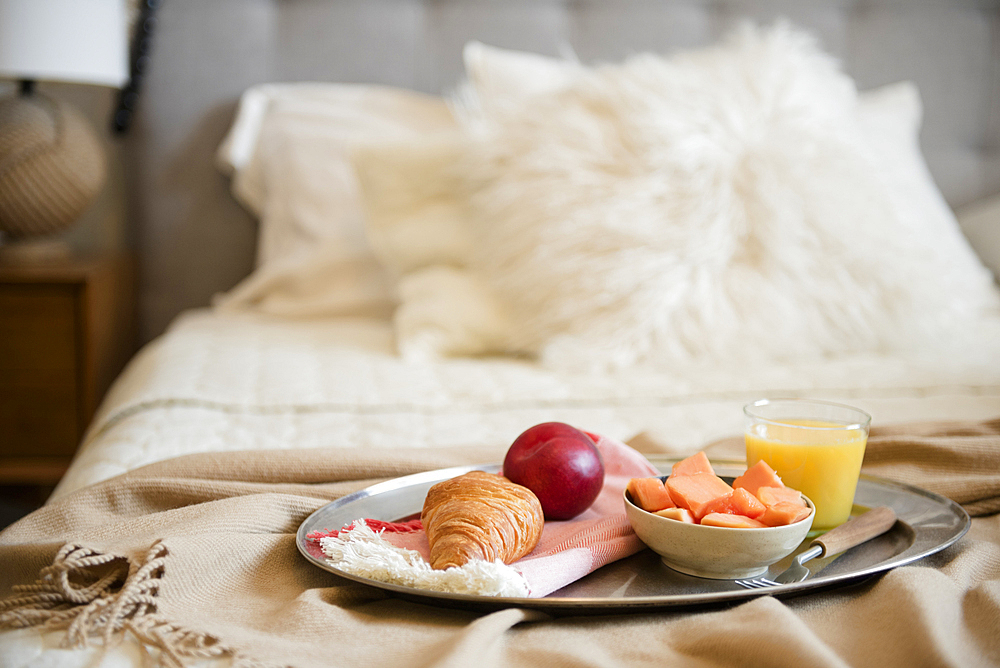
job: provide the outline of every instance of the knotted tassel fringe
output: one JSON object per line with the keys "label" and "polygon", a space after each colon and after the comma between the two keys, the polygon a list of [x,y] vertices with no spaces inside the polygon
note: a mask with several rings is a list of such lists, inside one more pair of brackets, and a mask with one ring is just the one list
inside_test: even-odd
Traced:
{"label": "knotted tassel fringe", "polygon": [[150,548],[140,564],[132,564],[124,557],[105,554],[74,544],[66,544],[56,556],[52,565],[42,569],[35,584],[14,586],[10,597],[0,601],[0,628],[38,627],[42,630],[66,630],[65,646],[84,647],[92,637],[100,636],[107,647],[128,631],[143,645],[159,649],[158,661],[164,665],[181,667],[185,659],[210,658],[233,655],[232,651],[207,634],[190,631],[156,616],[158,588],[168,553],[166,546],[158,542]]}

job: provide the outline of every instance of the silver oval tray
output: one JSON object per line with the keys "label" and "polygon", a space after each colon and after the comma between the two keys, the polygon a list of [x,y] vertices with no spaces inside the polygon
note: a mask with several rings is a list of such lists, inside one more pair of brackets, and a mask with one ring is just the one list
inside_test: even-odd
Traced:
{"label": "silver oval tray", "polygon": [[[316,544],[305,537],[311,532],[338,529],[360,518],[395,521],[419,515],[427,490],[435,483],[475,469],[498,472],[499,465],[448,468],[412,475],[377,484],[330,503],[311,514],[297,529],[297,546],[304,557],[318,567],[342,577],[395,593],[403,598],[452,607],[487,610],[509,607],[526,607],[567,614],[605,614],[655,609],[719,605],[765,595],[785,597],[854,584],[870,577],[913,562],[947,548],[961,538],[972,524],[968,514],[955,502],[926,490],[862,474],[855,496],[854,515],[880,505],[892,506],[900,520],[888,533],[841,554],[807,562],[812,575],[803,582],[764,589],[744,589],[732,581],[705,579],[681,574],[664,565],[656,554],[648,549],[608,565],[543,598],[501,598],[437,592],[394,585],[352,575],[328,563]],[[746,468],[742,463],[712,462],[720,476],[737,476]],[[793,557],[809,544],[809,538],[794,553],[771,567],[768,574],[772,578],[789,566]],[[650,458],[662,470],[670,469],[663,462]]]}

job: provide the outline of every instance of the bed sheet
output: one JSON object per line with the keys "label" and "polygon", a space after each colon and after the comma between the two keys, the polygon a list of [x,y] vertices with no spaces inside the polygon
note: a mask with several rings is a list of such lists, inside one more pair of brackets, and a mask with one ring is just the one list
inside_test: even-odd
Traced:
{"label": "bed sheet", "polygon": [[731,369],[695,368],[669,372],[640,368],[609,374],[574,373],[543,368],[527,360],[493,358],[453,359],[434,363],[404,361],[396,354],[391,325],[387,321],[355,319],[293,321],[257,315],[195,310],[182,315],[165,334],[138,353],[108,394],[67,474],[54,492],[55,497],[155,461],[197,452],[289,448],[410,448],[508,443],[530,425],[556,419],[624,440],[646,433],[645,447],[681,455],[742,431],[742,404],[763,396],[806,396],[850,403],[871,412],[875,424],[927,419],[978,419],[1000,414],[1000,345],[943,353],[933,358],[863,357],[788,366]]}

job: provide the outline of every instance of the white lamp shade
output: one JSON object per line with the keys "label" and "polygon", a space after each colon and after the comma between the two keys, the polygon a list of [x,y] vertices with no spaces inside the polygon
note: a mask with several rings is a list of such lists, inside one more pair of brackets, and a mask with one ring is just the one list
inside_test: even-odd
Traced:
{"label": "white lamp shade", "polygon": [[124,0],[0,0],[0,77],[16,79],[44,80],[96,84],[121,87],[127,82],[129,73],[128,62],[127,12]]}

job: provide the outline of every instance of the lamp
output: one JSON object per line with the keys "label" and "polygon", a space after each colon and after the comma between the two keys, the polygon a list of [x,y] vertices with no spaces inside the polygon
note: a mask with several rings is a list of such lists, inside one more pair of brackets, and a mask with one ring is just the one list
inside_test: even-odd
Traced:
{"label": "lamp", "polygon": [[0,254],[10,258],[34,258],[68,253],[68,246],[51,238],[72,226],[101,190],[106,177],[106,160],[101,141],[83,115],[69,105],[36,91],[35,81],[55,81],[121,87],[128,79],[127,14],[124,0],[0,0],[0,77],[20,81],[17,93],[0,100],[0,231],[3,235]]}

